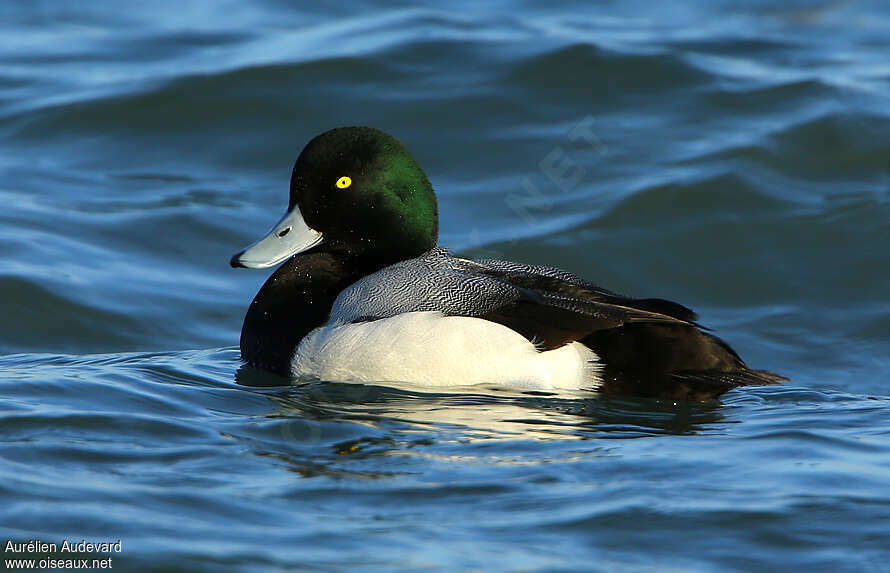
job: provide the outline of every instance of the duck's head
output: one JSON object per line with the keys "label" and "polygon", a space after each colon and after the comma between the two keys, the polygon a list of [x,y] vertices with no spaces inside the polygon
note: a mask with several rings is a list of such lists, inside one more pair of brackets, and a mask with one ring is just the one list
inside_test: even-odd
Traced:
{"label": "duck's head", "polygon": [[260,268],[271,267],[297,254],[313,249],[337,250],[361,257],[376,259],[385,264],[414,257],[436,246],[438,228],[437,207],[435,195],[426,175],[401,142],[380,130],[367,127],[344,127],[330,130],[316,137],[307,144],[297,159],[291,177],[289,206],[284,216],[267,235],[230,259],[233,267]]}

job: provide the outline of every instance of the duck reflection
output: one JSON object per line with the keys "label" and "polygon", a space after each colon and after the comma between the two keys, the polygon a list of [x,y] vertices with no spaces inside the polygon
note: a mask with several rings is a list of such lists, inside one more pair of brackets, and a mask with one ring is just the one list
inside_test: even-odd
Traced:
{"label": "duck reflection", "polygon": [[520,439],[553,440],[695,434],[723,419],[718,402],[676,402],[654,399],[609,397],[582,391],[562,391],[558,394],[509,391],[481,386],[450,388],[448,393],[421,391],[408,384],[377,385],[314,381],[293,384],[288,379],[243,365],[236,375],[236,382],[243,385],[278,390],[267,395],[278,407],[268,415],[300,420],[357,422],[401,431],[424,430],[447,434],[455,440],[503,440]]}

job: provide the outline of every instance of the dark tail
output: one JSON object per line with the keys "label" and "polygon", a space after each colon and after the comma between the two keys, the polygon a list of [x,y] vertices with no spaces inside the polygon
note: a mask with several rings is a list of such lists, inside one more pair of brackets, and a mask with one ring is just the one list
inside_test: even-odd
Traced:
{"label": "dark tail", "polygon": [[750,369],[724,341],[692,324],[653,324],[631,324],[594,333],[582,341],[599,355],[605,367],[603,385],[599,388],[602,393],[654,397],[663,399],[704,401],[712,399],[730,390],[743,386],[762,386],[779,384],[789,378],[767,371]]}

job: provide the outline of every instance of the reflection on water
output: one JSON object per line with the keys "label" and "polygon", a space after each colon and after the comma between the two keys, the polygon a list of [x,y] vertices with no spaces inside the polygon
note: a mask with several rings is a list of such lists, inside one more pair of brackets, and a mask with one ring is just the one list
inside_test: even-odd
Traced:
{"label": "reflection on water", "polygon": [[654,400],[624,400],[576,391],[574,396],[508,392],[494,388],[457,388],[447,393],[414,392],[383,386],[320,382],[299,385],[279,394],[268,396],[281,408],[270,415],[317,421],[337,419],[389,425],[400,424],[448,432],[454,439],[479,440],[535,439],[539,440],[643,437],[664,434],[682,435],[697,433],[703,426],[721,421],[719,404],[674,403]]}

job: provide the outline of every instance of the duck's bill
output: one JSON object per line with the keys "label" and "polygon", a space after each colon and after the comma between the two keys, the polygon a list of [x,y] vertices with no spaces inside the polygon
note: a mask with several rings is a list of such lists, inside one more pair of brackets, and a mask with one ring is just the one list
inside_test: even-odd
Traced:
{"label": "duck's bill", "polygon": [[322,239],[322,234],[307,225],[300,212],[299,207],[295,206],[292,210],[288,211],[266,236],[231,258],[230,263],[232,267],[255,268],[266,268],[276,265],[294,255],[305,251],[319,244]]}

